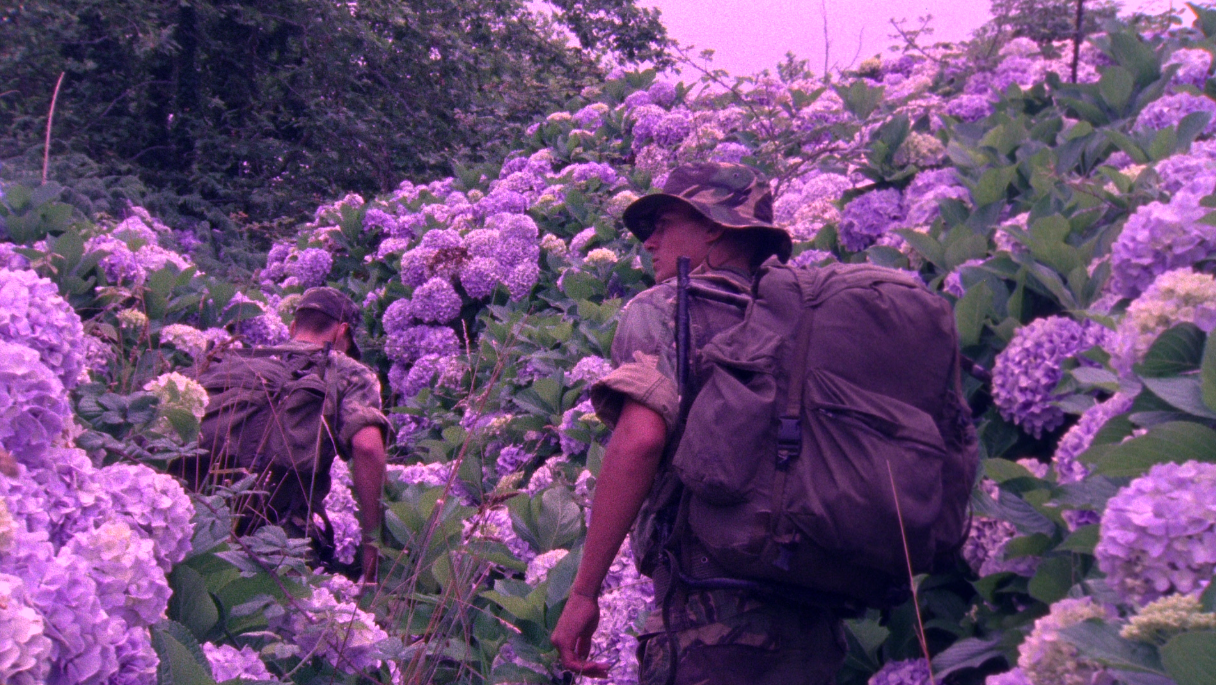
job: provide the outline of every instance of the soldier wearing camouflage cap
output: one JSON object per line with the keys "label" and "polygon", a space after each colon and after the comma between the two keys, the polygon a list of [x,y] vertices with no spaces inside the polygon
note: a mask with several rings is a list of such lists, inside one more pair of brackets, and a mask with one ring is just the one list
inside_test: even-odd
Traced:
{"label": "soldier wearing camouflage cap", "polygon": [[[764,178],[745,165],[708,163],[679,166],[669,174],[662,192],[638,199],[624,211],[623,224],[642,242],[654,265],[656,285],[633,298],[621,313],[612,349],[613,371],[591,387],[591,399],[600,418],[614,430],[603,459],[581,563],[552,639],[566,668],[595,677],[605,677],[608,665],[589,660],[589,648],[599,620],[598,590],[629,529],[638,571],[655,579],[656,604],[639,639],[639,685],[792,683],[825,684],[833,682],[845,655],[841,620],[831,611],[738,590],[695,588],[680,575],[703,561],[693,539],[679,545],[680,560],[666,543],[681,487],[666,456],[678,438],[679,400],[676,378],[675,312],[677,259],[689,257],[695,285],[732,295],[748,294],[756,269],[768,258],[787,261],[792,251],[789,233],[773,224],[772,197]],[[692,318],[691,335],[694,350],[702,347],[720,330],[709,323],[742,318],[737,312]],[[732,305],[699,298],[699,306],[730,309]]]}

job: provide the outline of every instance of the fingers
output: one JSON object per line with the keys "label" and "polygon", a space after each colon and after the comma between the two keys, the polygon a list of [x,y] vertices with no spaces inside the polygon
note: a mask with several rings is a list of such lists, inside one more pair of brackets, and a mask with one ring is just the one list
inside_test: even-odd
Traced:
{"label": "fingers", "polygon": [[609,664],[602,662],[596,662],[588,659],[591,643],[590,637],[579,636],[575,638],[575,644],[572,646],[563,640],[557,644],[561,661],[564,668],[580,675],[593,678],[607,678],[609,671]]}

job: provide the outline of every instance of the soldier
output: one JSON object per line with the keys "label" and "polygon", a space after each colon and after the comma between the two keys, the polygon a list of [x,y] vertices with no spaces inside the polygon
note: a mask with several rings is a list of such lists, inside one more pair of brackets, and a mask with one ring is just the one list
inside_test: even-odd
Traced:
{"label": "soldier", "polygon": [[[766,185],[748,166],[700,163],[677,168],[670,174],[662,193],[641,198],[625,210],[623,221],[652,256],[657,285],[636,296],[622,312],[612,349],[613,371],[592,388],[592,400],[601,419],[614,430],[603,460],[581,563],[552,639],[566,668],[593,677],[605,677],[608,666],[589,660],[589,647],[599,619],[598,598],[601,584],[631,525],[638,570],[654,579],[657,604],[639,640],[639,676],[641,685],[672,683],[832,683],[846,653],[840,620],[832,611],[731,589],[694,589],[672,575],[673,556],[666,551],[672,515],[680,497],[679,479],[671,472],[670,459],[680,422],[676,374],[675,315],[677,258],[689,256],[697,285],[732,293],[748,293],[754,271],[770,255],[787,261],[792,246],[788,233],[772,224],[772,199]],[[706,321],[730,319],[720,315],[692,319],[692,345],[702,346],[719,331],[707,329]],[[732,307],[727,303],[698,301],[698,306]],[[682,547],[695,550],[695,540]]]}
{"label": "soldier", "polygon": [[259,488],[269,495],[243,503],[239,533],[266,523],[281,526],[293,537],[311,537],[322,561],[332,552],[332,531],[322,503],[330,487],[329,471],[334,454],[349,461],[363,538],[362,569],[364,580],[375,581],[377,556],[372,537],[381,522],[381,499],[386,467],[385,437],[389,424],[381,410],[381,389],[377,375],[362,363],[352,330],[359,322],[359,311],[350,298],[333,288],[316,287],[302,294],[290,330],[291,339],[279,347],[230,351],[199,377],[211,396],[201,431],[200,445],[210,453],[202,475],[220,465],[241,467],[259,475]]}

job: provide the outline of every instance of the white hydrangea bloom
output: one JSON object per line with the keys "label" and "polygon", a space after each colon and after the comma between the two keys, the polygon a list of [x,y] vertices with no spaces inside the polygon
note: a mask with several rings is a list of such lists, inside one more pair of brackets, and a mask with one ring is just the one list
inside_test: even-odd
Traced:
{"label": "white hydrangea bloom", "polygon": [[545,581],[552,568],[568,555],[569,551],[564,549],[555,549],[537,556],[529,562],[525,576],[525,581],[530,585],[535,586]]}
{"label": "white hydrangea bloom", "polygon": [[1061,638],[1059,631],[1092,618],[1103,619],[1108,617],[1106,610],[1093,602],[1092,598],[1086,597],[1081,599],[1064,599],[1053,605],[1049,614],[1035,622],[1033,631],[1022,644],[1018,665],[1034,685],[1090,685],[1094,676],[1102,671],[1102,667],[1081,657],[1074,646]]}
{"label": "white hydrangea bloom", "polygon": [[162,344],[171,344],[177,349],[196,359],[202,356],[206,349],[209,341],[207,335],[198,329],[184,324],[170,324],[160,330],[160,340]]}
{"label": "white hydrangea bloom", "polygon": [[1123,638],[1162,646],[1173,636],[1183,632],[1216,630],[1216,613],[1204,612],[1200,600],[1192,595],[1178,594],[1163,597],[1145,606],[1135,616],[1131,617],[1120,633]]}
{"label": "white hydrangea bloom", "polygon": [[169,408],[175,408],[187,410],[199,420],[203,418],[208,400],[207,391],[196,381],[186,376],[176,372],[169,372],[150,381],[143,386],[144,391],[152,393],[160,400],[162,412]]}

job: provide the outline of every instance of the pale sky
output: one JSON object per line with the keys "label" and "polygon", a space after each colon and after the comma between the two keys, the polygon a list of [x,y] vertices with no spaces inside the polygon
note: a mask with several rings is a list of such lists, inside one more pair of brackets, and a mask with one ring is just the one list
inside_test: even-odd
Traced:
{"label": "pale sky", "polygon": [[[708,47],[715,51],[713,65],[735,74],[750,74],[765,68],[773,70],[788,51],[808,60],[816,74],[822,70],[824,62],[824,4],[826,7],[828,36],[830,41],[829,62],[838,68],[849,66],[856,54],[858,61],[882,52],[896,42],[890,20],[904,18],[909,26],[918,26],[917,17],[931,13],[933,33],[926,42],[962,40],[989,18],[989,0],[639,0],[639,4],[660,9],[669,34],[682,45],[694,44],[697,52]],[[1171,0],[1124,0],[1124,8],[1164,9],[1171,5]],[[1182,0],[1173,0],[1174,6],[1183,6]]]}

